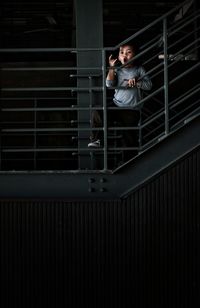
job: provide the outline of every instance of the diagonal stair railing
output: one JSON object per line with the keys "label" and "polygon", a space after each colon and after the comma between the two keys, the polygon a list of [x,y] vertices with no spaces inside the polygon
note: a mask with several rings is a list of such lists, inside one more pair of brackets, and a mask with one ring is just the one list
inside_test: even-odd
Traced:
{"label": "diagonal stair railing", "polygon": [[140,153],[162,140],[186,123],[190,119],[199,116],[199,76],[198,71],[200,63],[199,58],[199,49],[200,45],[199,32],[199,10],[195,10],[191,7],[189,11],[183,17],[176,21],[176,17],[183,7],[188,4],[188,0],[184,2],[147,26],[120,43],[114,48],[110,48],[110,51],[114,51],[121,45],[134,41],[136,45],[140,45],[139,53],[135,58],[139,59],[142,64],[147,68],[147,72],[150,76],[153,84],[153,88],[150,94],[147,92],[139,104],[144,105],[142,109],[142,119],[138,127],[140,132],[139,136],[142,136],[139,149]]}

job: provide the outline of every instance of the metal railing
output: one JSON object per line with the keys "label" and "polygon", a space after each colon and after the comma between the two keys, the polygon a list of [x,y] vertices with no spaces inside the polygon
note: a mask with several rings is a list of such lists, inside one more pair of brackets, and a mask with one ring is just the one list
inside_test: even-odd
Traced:
{"label": "metal railing", "polygon": [[[200,85],[198,71],[200,65],[199,56],[199,11],[190,10],[185,16],[177,21],[173,21],[176,15],[187,1],[181,4],[122,42],[115,47],[78,49],[71,48],[1,49],[0,52],[8,55],[19,54],[48,54],[48,62],[32,62],[32,66],[28,66],[28,61],[17,66],[17,62],[13,63],[3,64],[1,68],[2,81],[1,98],[1,133],[0,137],[1,149],[0,164],[1,171],[43,170],[82,171],[106,172],[126,163],[125,153],[130,153],[130,159],[132,159],[167,137],[191,119],[199,115],[200,108],[199,99]],[[143,64],[154,85],[150,93],[143,92],[143,97],[139,104],[141,106],[139,126],[125,127],[114,124],[108,124],[107,114],[108,110],[120,108],[109,107],[115,88],[107,89],[105,83],[108,68],[106,64],[109,54],[117,52],[119,46],[132,41],[140,47],[135,59]],[[101,67],[78,67],[76,63],[76,53],[93,52],[99,51],[101,55]],[[103,135],[103,145],[97,149],[88,148],[89,136],[92,130],[100,130]],[[123,147],[123,130],[138,131],[138,143],[131,147]],[[91,128],[90,119],[91,112],[98,109],[103,111],[103,123],[101,128]],[[51,62],[51,54],[64,54],[63,59],[68,59],[67,53],[73,58],[70,63],[63,60]],[[89,104],[84,104],[86,99]],[[80,163],[83,158],[84,164]]]}

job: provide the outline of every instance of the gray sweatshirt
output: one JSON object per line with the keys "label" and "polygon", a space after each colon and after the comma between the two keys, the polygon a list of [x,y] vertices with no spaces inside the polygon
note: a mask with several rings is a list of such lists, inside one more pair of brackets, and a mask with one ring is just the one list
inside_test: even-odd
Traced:
{"label": "gray sweatshirt", "polygon": [[[146,73],[145,69],[141,66],[133,66],[135,67],[116,69],[115,72],[116,76],[115,80],[107,80],[106,78],[106,85],[108,88],[111,87],[120,87],[119,89],[115,89],[115,92],[113,100],[116,105],[120,107],[133,107],[134,109],[138,109],[137,106],[138,102],[141,100],[142,96],[141,90],[150,90],[152,87],[152,83],[149,77]],[[137,82],[137,86],[133,87],[134,88],[128,87],[127,86],[128,80],[135,78]],[[138,107],[141,108],[140,104]]]}

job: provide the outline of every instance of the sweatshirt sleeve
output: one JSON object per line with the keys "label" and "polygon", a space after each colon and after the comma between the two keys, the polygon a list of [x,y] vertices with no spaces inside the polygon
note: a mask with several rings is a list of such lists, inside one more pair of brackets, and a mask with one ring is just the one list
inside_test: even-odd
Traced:
{"label": "sweatshirt sleeve", "polygon": [[143,67],[140,67],[139,70],[139,79],[137,83],[137,87],[142,89],[143,90],[151,90],[152,86],[152,83],[150,78]]}
{"label": "sweatshirt sleeve", "polygon": [[108,87],[114,87],[115,86],[117,82],[116,83],[116,79],[114,80],[110,80],[106,79],[106,87],[110,88]]}
{"label": "sweatshirt sleeve", "polygon": [[110,88],[111,87],[115,87],[117,84],[117,72],[115,69],[114,74],[115,72],[115,76],[114,80],[108,80],[106,77],[106,87]]}

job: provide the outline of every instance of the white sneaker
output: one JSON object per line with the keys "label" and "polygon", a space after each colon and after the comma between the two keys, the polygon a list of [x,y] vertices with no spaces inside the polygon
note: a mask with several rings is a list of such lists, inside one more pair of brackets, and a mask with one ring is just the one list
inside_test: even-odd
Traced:
{"label": "white sneaker", "polygon": [[96,140],[91,142],[88,144],[88,148],[89,147],[99,148],[100,146],[100,140]]}

